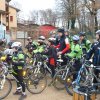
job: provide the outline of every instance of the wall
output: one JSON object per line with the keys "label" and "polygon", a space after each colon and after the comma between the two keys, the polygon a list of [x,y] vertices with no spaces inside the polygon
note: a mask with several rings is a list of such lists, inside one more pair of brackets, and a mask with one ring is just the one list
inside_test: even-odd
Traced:
{"label": "wall", "polygon": [[5,0],[0,0],[0,11],[5,11]]}
{"label": "wall", "polygon": [[[11,7],[9,7],[9,13],[10,11],[9,18],[9,27],[12,28],[17,28],[17,14],[16,9],[15,9]],[[10,16],[13,16],[13,21],[10,21]]]}

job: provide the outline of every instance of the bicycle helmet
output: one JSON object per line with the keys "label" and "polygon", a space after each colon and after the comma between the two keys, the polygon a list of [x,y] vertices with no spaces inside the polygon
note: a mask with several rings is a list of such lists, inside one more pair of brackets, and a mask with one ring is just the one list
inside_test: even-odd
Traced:
{"label": "bicycle helmet", "polygon": [[79,32],[79,36],[85,36],[85,32]]}
{"label": "bicycle helmet", "polygon": [[96,33],[97,34],[100,36],[100,30],[97,30]]}
{"label": "bicycle helmet", "polygon": [[45,40],[45,37],[43,36],[41,36],[37,39],[41,40]]}
{"label": "bicycle helmet", "polygon": [[19,42],[14,42],[11,47],[14,48],[18,49],[22,47],[22,44]]}
{"label": "bicycle helmet", "polygon": [[59,28],[57,32],[63,33],[64,35],[65,31],[63,28],[62,28]]}
{"label": "bicycle helmet", "polygon": [[78,35],[74,35],[72,39],[74,40],[72,41],[79,41],[79,36]]}
{"label": "bicycle helmet", "polygon": [[12,41],[8,43],[9,48],[10,50],[13,43]]}

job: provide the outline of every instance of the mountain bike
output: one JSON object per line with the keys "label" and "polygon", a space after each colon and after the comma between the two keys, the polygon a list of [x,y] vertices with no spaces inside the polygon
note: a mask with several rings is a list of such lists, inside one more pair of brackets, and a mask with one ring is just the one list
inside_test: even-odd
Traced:
{"label": "mountain bike", "polygon": [[[6,77],[8,76],[8,74],[12,76],[15,80],[17,82],[19,81],[13,76],[14,70],[13,72],[12,66],[8,66],[7,63],[3,62],[2,63],[2,73],[0,77],[0,100],[6,98],[10,93],[12,89],[12,84],[10,79]],[[37,94],[42,92],[44,90],[47,83],[45,78],[43,74],[37,74],[39,75],[35,74],[34,73],[33,77],[30,75],[27,80],[25,80],[26,87],[29,92],[33,94]]]}

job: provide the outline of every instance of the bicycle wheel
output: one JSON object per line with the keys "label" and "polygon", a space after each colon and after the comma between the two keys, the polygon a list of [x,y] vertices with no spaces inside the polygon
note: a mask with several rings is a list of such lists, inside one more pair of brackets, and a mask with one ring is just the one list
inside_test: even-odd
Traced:
{"label": "bicycle wheel", "polygon": [[65,77],[66,71],[67,70],[63,69],[59,71],[55,74],[55,75],[53,79],[53,84],[56,89],[61,90],[65,89],[65,84],[64,86],[65,80],[63,80],[64,75]]}
{"label": "bicycle wheel", "polygon": [[37,73],[35,74],[33,73],[29,78],[26,83],[27,89],[30,93],[35,94],[39,94],[40,93],[46,88],[47,84],[47,80],[45,76],[43,76],[45,75],[41,73]]}
{"label": "bicycle wheel", "polygon": [[74,75],[78,72],[71,72],[73,73],[69,73],[66,78],[65,86],[66,90],[69,95],[73,96],[73,88],[72,84],[73,80],[73,75]]}
{"label": "bicycle wheel", "polygon": [[[7,97],[11,91],[12,87],[12,85],[11,81],[7,78],[4,80],[3,81],[3,77],[0,77],[0,100],[1,100]],[[4,86],[3,84],[4,82]]]}

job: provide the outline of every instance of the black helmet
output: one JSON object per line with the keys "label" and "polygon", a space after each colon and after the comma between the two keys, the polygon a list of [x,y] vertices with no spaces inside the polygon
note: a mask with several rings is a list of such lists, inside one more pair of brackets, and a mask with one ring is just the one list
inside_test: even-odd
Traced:
{"label": "black helmet", "polygon": [[59,28],[57,32],[63,33],[64,35],[65,31],[63,28],[62,28]]}
{"label": "black helmet", "polygon": [[84,32],[79,32],[79,36],[85,36],[86,33]]}
{"label": "black helmet", "polygon": [[11,47],[13,43],[12,41],[8,43],[9,48],[11,49]]}
{"label": "black helmet", "polygon": [[98,30],[97,29],[96,34],[100,35],[100,30]]}

